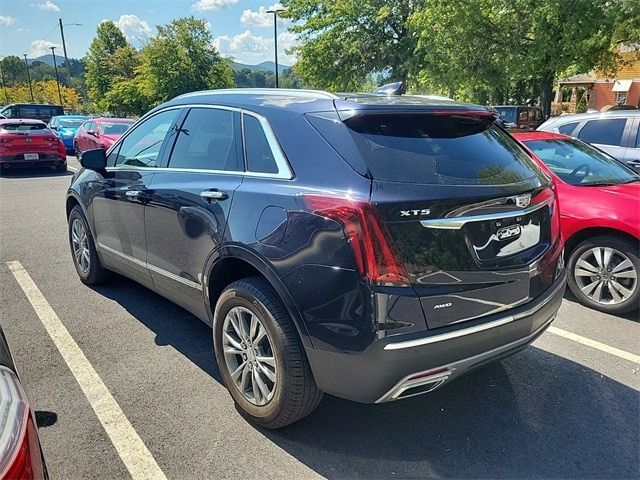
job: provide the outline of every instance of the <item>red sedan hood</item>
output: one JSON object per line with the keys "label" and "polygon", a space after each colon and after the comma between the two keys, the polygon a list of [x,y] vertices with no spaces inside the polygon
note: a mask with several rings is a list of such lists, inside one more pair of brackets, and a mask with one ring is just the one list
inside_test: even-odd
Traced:
{"label": "red sedan hood", "polygon": [[629,205],[633,205],[635,203],[640,203],[640,181],[631,183],[618,185],[598,187],[583,187],[586,188],[597,188],[600,192],[605,194],[614,196],[621,199],[623,198],[627,199],[632,202],[634,202]]}

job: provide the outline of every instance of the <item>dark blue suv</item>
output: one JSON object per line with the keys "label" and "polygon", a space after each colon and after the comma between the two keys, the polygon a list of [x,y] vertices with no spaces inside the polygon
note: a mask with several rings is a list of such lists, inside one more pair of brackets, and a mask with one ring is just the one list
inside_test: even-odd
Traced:
{"label": "dark blue suv", "polygon": [[494,124],[494,115],[483,107],[400,96],[342,94],[297,90],[245,90],[202,91],[181,96],[146,113],[109,151],[85,151],[66,198],[70,244],[77,272],[84,283],[92,285],[105,280],[109,271],[118,272],[172,300],[212,326],[216,360],[229,391],[244,415],[269,429],[285,426],[314,411],[324,392],[360,402],[386,402],[428,392],[475,367],[523,349],[546,329],[558,310],[566,284],[554,186],[518,143]]}

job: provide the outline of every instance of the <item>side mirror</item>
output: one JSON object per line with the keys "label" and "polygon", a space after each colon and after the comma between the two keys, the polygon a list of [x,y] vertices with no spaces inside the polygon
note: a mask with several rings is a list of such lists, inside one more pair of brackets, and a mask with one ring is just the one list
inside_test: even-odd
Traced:
{"label": "side mirror", "polygon": [[103,171],[106,167],[107,163],[105,150],[100,148],[101,149],[94,149],[85,151],[81,153],[80,163],[84,168],[98,172]]}
{"label": "side mirror", "polygon": [[89,130],[88,129],[87,134],[92,136],[96,136],[96,132],[93,130]]}

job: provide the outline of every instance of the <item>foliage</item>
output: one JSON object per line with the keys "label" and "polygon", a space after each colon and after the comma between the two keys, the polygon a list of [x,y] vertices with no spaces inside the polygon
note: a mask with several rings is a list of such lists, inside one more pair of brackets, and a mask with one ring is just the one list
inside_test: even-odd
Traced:
{"label": "foliage", "polygon": [[575,113],[584,113],[586,112],[588,108],[587,104],[586,93],[582,91],[581,97],[577,104]]}
{"label": "foliage", "polygon": [[[118,52],[121,48],[130,51],[130,47],[123,34],[111,20],[104,20],[97,26],[96,36],[92,42],[85,59],[86,67],[86,82],[89,98],[100,105],[109,90],[120,72],[127,71],[129,58],[126,52]],[[124,61],[126,65],[118,65],[117,61]]]}
{"label": "foliage", "polygon": [[[33,93],[35,102],[42,103],[60,104],[59,99],[57,85],[55,80],[50,80],[46,81],[33,81],[32,84]],[[25,102],[31,102],[31,97],[28,83],[24,83],[6,87],[6,92],[8,99],[2,94],[3,101],[14,103]],[[65,110],[77,111],[81,109],[81,97],[77,90],[62,85],[60,87]]]}
{"label": "foliage", "polygon": [[27,82],[27,74],[24,61],[16,56],[12,55],[4,57],[0,62],[0,65],[2,70],[4,81],[6,85],[14,85]]}
{"label": "foliage", "polygon": [[[270,88],[275,87],[275,72],[256,70],[252,70],[248,68],[243,68],[235,73],[235,81],[236,87],[243,88]],[[292,69],[285,69],[279,76],[279,88],[300,88],[300,79],[293,73]]]}
{"label": "foliage", "polygon": [[409,29],[408,22],[410,15],[423,5],[424,0],[282,0],[285,11],[282,15],[296,22],[290,30],[299,35],[302,44],[295,48],[299,58],[293,70],[305,83],[313,87],[334,90],[357,90],[372,72],[384,72],[386,77],[395,80],[407,80],[418,65],[413,55],[416,44],[416,37]]}
{"label": "foliage", "polygon": [[212,38],[205,21],[190,17],[175,20],[165,26],[158,26],[156,35],[142,52],[142,60],[139,74],[143,77],[141,84],[153,102],[159,103],[184,93],[206,89],[230,87],[234,85],[233,72],[228,61],[222,59],[212,44]]}

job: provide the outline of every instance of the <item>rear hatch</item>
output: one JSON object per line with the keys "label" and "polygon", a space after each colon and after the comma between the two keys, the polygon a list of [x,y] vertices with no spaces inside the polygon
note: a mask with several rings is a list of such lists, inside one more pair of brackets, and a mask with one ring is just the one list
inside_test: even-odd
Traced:
{"label": "rear hatch", "polygon": [[54,134],[43,124],[39,122],[35,122],[31,123],[22,121],[14,123],[2,123],[0,126],[0,155],[17,159],[34,160],[60,155],[60,139]]}
{"label": "rear hatch", "polygon": [[483,110],[453,110],[448,111],[366,112],[356,114],[340,112],[344,136],[328,127],[326,113],[309,119],[354,168],[372,179],[371,200],[390,240],[399,265],[403,268],[413,293],[420,297],[428,328],[434,328],[474,319],[514,307],[530,300],[540,289],[533,263],[544,255],[552,243],[551,218],[554,196],[548,179],[527,155],[505,132],[494,126],[491,115]]}

